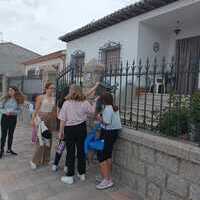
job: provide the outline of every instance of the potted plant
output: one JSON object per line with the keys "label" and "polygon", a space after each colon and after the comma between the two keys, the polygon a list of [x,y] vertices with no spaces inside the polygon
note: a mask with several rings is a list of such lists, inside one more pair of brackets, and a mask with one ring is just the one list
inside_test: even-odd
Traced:
{"label": "potted plant", "polygon": [[200,145],[200,92],[197,92],[192,95],[191,105],[190,118],[190,124],[192,140],[199,143]]}
{"label": "potted plant", "polygon": [[136,88],[136,96],[141,96],[145,95],[145,90],[146,92],[145,87],[139,87],[141,88]]}

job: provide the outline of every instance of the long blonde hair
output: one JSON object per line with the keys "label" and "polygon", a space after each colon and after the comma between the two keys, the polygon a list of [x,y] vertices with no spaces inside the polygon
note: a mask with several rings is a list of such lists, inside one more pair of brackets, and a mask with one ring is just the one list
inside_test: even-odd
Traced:
{"label": "long blonde hair", "polygon": [[74,84],[70,86],[70,92],[65,98],[65,100],[69,100],[80,101],[84,101],[86,100],[86,96],[83,94],[82,89],[80,86]]}

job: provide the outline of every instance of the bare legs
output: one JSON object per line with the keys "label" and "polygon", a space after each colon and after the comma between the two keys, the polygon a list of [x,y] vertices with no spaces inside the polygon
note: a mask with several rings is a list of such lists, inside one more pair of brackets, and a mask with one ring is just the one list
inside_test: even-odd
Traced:
{"label": "bare legs", "polygon": [[107,160],[102,162],[101,164],[100,162],[100,172],[102,177],[107,180],[111,180],[112,166],[112,160],[111,159],[107,159]]}

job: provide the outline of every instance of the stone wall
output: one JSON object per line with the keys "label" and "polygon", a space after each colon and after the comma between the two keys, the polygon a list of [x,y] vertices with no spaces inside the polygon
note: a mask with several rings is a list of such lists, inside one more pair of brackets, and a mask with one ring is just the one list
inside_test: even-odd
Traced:
{"label": "stone wall", "polygon": [[140,195],[142,200],[200,200],[200,148],[190,145],[160,137],[151,135],[136,131],[124,128],[115,146],[115,149],[113,157],[114,165],[114,173],[119,180],[130,187]]}

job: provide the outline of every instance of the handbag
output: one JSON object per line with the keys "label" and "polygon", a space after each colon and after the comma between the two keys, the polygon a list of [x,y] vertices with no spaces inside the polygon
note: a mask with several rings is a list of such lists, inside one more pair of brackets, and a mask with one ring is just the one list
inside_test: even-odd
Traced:
{"label": "handbag", "polygon": [[41,136],[46,139],[51,139],[52,138],[52,134],[45,124],[44,121],[41,121],[39,125],[40,127],[41,132]]}
{"label": "handbag", "polygon": [[94,141],[90,141],[89,144],[89,149],[100,151],[102,151],[104,148],[104,140],[102,139],[95,139]]}
{"label": "handbag", "polygon": [[37,128],[33,126],[32,129],[32,143],[35,144],[36,144],[37,140]]}
{"label": "handbag", "polygon": [[61,140],[60,139],[57,145],[56,151],[58,154],[62,154],[65,148],[65,141]]}
{"label": "handbag", "polygon": [[52,134],[48,129],[46,130],[41,133],[43,138],[47,139],[51,139],[52,138]]}

